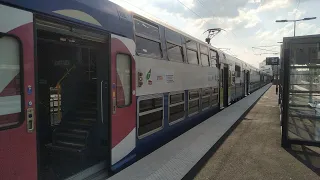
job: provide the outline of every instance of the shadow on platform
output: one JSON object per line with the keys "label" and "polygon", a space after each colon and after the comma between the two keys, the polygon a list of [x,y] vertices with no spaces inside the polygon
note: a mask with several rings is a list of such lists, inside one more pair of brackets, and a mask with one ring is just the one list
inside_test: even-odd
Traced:
{"label": "shadow on platform", "polygon": [[299,145],[292,145],[291,149],[287,149],[285,150],[289,153],[306,166],[320,176],[320,148],[316,147],[305,146]]}

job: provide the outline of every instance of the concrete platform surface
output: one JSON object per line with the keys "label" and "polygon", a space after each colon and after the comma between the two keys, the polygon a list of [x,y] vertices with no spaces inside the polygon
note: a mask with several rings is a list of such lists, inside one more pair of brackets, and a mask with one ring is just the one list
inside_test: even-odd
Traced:
{"label": "concrete platform surface", "polygon": [[245,180],[249,179],[258,180],[276,180],[280,179],[297,180],[311,180],[320,179],[318,175],[287,151],[281,147],[281,138],[279,120],[279,108],[277,102],[277,96],[275,93],[275,86],[272,86],[251,110],[220,147],[206,163],[194,179],[199,180]]}
{"label": "concrete platform surface", "polygon": [[164,180],[179,180],[183,178],[211,148],[238,120],[265,92],[270,86],[270,84],[260,89],[220,112],[176,138],[142,159],[128,167],[120,172],[109,178],[111,180],[142,180],[146,179],[151,180],[155,179]]}

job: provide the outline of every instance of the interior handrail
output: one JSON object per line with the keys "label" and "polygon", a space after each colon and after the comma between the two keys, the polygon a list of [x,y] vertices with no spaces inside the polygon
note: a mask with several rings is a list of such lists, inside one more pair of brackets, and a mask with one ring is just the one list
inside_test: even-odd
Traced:
{"label": "interior handrail", "polygon": [[68,70],[67,71],[63,76],[57,83],[56,87],[58,88],[59,87],[60,88],[62,81],[66,79],[65,78],[69,75],[72,70],[76,68],[76,65],[74,65]]}
{"label": "interior handrail", "polygon": [[72,70],[76,68],[76,66],[74,65],[68,70],[67,71],[59,81],[58,81],[56,86],[58,98],[58,117],[60,121],[62,117],[60,106],[61,108],[61,99],[60,101],[61,92],[62,88],[61,90],[61,84],[63,81],[64,80],[65,80]]}

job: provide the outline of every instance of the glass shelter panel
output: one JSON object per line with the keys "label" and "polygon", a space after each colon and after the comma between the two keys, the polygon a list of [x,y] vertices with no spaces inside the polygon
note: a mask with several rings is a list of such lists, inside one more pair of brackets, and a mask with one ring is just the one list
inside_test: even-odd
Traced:
{"label": "glass shelter panel", "polygon": [[[320,75],[320,58],[319,43],[312,43],[311,38],[309,42],[291,43],[289,47],[290,51],[289,58],[284,60],[289,62],[285,65],[288,71],[288,81],[287,87],[288,91],[287,108],[287,137],[289,140],[293,140],[309,142],[320,142],[320,85],[319,81]],[[297,38],[294,42],[298,42]],[[303,39],[298,41],[304,41]]]}

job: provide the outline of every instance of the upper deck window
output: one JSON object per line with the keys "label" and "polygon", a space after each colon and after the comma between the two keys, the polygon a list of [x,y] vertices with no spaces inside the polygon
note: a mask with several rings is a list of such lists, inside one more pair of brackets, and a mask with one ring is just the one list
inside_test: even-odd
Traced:
{"label": "upper deck window", "polygon": [[235,66],[236,77],[240,77],[241,70],[240,66],[236,65]]}
{"label": "upper deck window", "polygon": [[144,55],[149,57],[160,58],[162,57],[162,53],[160,37],[159,29],[158,27],[147,22],[139,19],[134,19],[135,32],[136,38],[136,51],[138,55]]}
{"label": "upper deck window", "polygon": [[208,55],[202,54],[201,53],[201,57],[202,65],[205,66],[209,66],[209,59]]}
{"label": "upper deck window", "polygon": [[200,44],[200,52],[206,54],[208,54],[208,47],[204,45]]}
{"label": "upper deck window", "polygon": [[182,46],[177,45],[167,42],[167,50],[168,56],[170,61],[181,62],[185,61],[183,59],[183,53]]}
{"label": "upper deck window", "polygon": [[169,29],[166,29],[165,33],[167,44],[167,49],[168,57],[170,61],[180,62],[184,62],[183,53],[182,42],[180,34]]}
{"label": "upper deck window", "polygon": [[190,48],[194,50],[197,50],[197,43],[194,41],[186,38],[186,44],[187,48]]}
{"label": "upper deck window", "polygon": [[166,40],[170,42],[174,43],[178,45],[182,45],[182,42],[180,34],[169,29],[166,29],[165,34],[166,32]]}
{"label": "upper deck window", "polygon": [[210,57],[211,67],[217,67],[218,62],[217,61],[218,59],[217,52],[211,49],[210,50]]}
{"label": "upper deck window", "polygon": [[191,50],[187,49],[187,55],[189,64],[199,64],[198,55],[196,51]]}
{"label": "upper deck window", "polygon": [[136,40],[136,50],[138,54],[143,54],[158,58],[161,58],[162,56],[161,50],[161,46],[159,42],[149,40],[145,38],[139,37],[137,35]]}
{"label": "upper deck window", "polygon": [[141,35],[142,35],[153,38],[154,39],[160,39],[159,28],[144,21],[138,19],[134,19],[135,28],[135,32]]}

